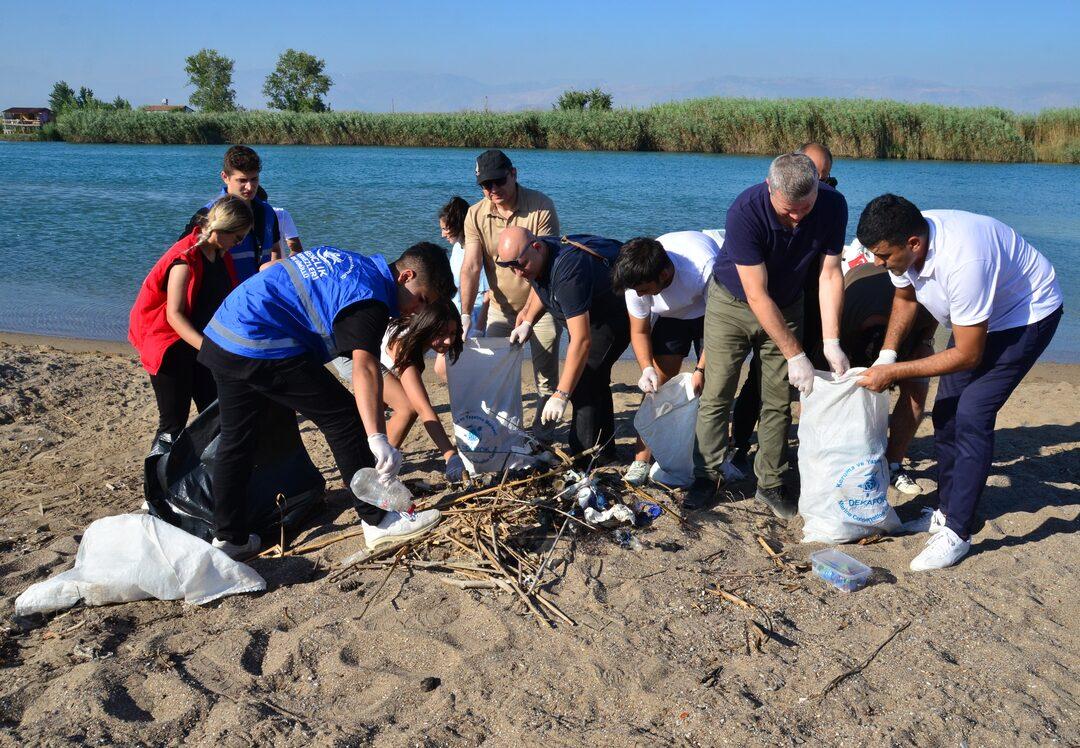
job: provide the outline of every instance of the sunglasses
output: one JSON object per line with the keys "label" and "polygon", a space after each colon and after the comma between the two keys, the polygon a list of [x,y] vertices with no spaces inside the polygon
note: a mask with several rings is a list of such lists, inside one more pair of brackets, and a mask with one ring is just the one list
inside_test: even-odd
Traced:
{"label": "sunglasses", "polygon": [[496,265],[503,268],[525,270],[525,266],[521,262],[524,255],[528,250],[528,245],[519,255],[516,259],[504,261],[497,259],[494,261]]}
{"label": "sunglasses", "polygon": [[838,180],[834,177],[831,176],[821,180],[823,182],[831,187],[835,188],[838,184]]}
{"label": "sunglasses", "polygon": [[507,183],[508,175],[498,179],[487,180],[480,183],[481,188],[486,191],[490,191],[494,187],[502,187]]}

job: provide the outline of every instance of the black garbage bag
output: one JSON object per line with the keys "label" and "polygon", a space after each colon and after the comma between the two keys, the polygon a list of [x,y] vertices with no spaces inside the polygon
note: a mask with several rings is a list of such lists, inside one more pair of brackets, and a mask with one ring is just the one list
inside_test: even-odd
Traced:
{"label": "black garbage bag", "polygon": [[[283,522],[286,530],[296,525],[314,510],[322,506],[326,481],[312,462],[301,439],[295,412],[270,401],[264,401],[259,417],[258,438],[253,469],[247,492],[247,527],[265,539],[274,538]],[[217,401],[200,413],[173,441],[166,436],[158,439],[144,463],[144,493],[151,514],[196,536],[208,541],[212,538],[213,510],[211,479],[220,429],[218,405]],[[280,494],[284,497],[279,507],[276,499]]]}

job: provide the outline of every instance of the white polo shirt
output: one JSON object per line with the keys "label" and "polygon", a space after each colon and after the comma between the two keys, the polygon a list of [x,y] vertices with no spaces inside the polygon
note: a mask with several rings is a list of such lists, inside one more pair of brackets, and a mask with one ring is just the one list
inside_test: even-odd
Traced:
{"label": "white polo shirt", "polygon": [[280,236],[282,240],[297,239],[299,235],[292,217],[287,210],[283,208],[275,207],[274,209],[278,222]]}
{"label": "white polo shirt", "polygon": [[665,234],[657,239],[666,251],[674,267],[674,274],[671,284],[658,294],[641,296],[631,289],[626,290],[624,296],[627,309],[632,317],[643,319],[653,316],[680,319],[694,319],[704,315],[708,285],[719,248],[718,243],[704,233],[697,231],[682,231]]}
{"label": "white polo shirt", "polygon": [[903,275],[889,274],[895,287],[914,286],[917,300],[943,325],[973,326],[986,321],[991,332],[1026,326],[1044,319],[1062,305],[1063,298],[1052,264],[1011,227],[991,217],[955,210],[929,210],[922,213],[929,223],[929,247],[922,270],[911,268]]}

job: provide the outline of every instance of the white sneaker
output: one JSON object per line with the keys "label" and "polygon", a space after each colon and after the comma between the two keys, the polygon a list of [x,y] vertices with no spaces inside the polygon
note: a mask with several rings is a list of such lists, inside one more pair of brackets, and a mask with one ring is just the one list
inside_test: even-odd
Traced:
{"label": "white sneaker", "polygon": [[721,472],[726,483],[731,483],[745,480],[747,476],[742,470],[734,465],[730,457],[721,464]]}
{"label": "white sneaker", "polygon": [[246,544],[237,544],[227,541],[214,538],[210,543],[216,548],[222,551],[231,558],[235,560],[248,558],[258,552],[261,547],[261,540],[259,536],[255,534],[250,534]]}
{"label": "white sneaker", "polygon": [[946,568],[955,564],[967,554],[970,548],[970,541],[963,540],[948,527],[942,527],[937,533],[931,536],[922,552],[917,555],[910,563],[910,570],[915,571],[922,571]]}
{"label": "white sneaker", "polygon": [[939,509],[935,509],[930,518],[929,527],[927,531],[932,534],[935,534],[945,527],[946,523],[946,517]]}
{"label": "white sneaker", "polygon": [[892,485],[899,491],[904,494],[913,496],[922,494],[922,489],[899,464],[893,463],[889,465]]}
{"label": "white sneaker", "polygon": [[375,526],[361,520],[366,546],[373,551],[383,546],[408,540],[422,535],[434,527],[441,520],[441,512],[433,509],[424,511],[403,513],[395,512],[387,512],[383,519]]}
{"label": "white sneaker", "polygon": [[624,474],[624,480],[632,486],[642,486],[648,481],[650,468],[650,464],[645,461],[634,460]]}

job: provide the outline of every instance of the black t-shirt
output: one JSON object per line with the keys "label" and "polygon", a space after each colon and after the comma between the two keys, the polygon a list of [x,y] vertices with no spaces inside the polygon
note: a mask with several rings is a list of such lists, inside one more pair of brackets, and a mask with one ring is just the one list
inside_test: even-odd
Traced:
{"label": "black t-shirt", "polygon": [[231,279],[228,273],[225,261],[221,257],[210,263],[204,256],[202,266],[202,278],[199,290],[194,299],[189,315],[193,327],[201,332],[209,322],[218,308],[232,289]]}
{"label": "black t-shirt", "polygon": [[625,316],[625,305],[611,290],[610,269],[604,262],[585,251],[563,244],[554,238],[542,237],[550,252],[548,266],[533,283],[539,297],[555,318],[561,321],[589,312],[593,316],[605,318],[620,311]]}
{"label": "black t-shirt", "polygon": [[363,350],[369,352],[378,359],[380,355],[382,340],[388,326],[390,313],[387,305],[380,301],[372,300],[364,300],[348,306],[339,312],[334,321],[333,330],[338,355],[350,357],[353,350]]}

